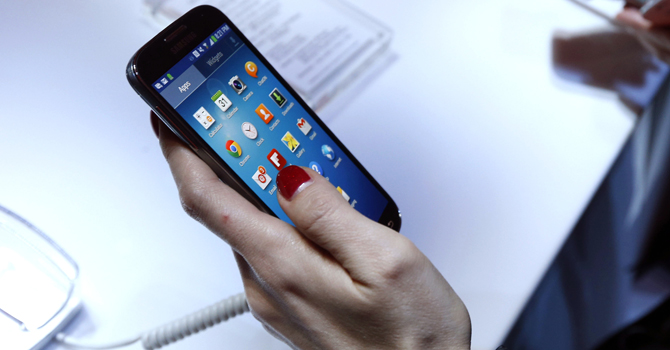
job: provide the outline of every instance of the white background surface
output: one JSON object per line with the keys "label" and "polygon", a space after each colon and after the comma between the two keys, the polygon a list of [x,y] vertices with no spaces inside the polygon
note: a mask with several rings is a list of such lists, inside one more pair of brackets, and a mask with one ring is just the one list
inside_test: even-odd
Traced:
{"label": "white background surface", "polygon": [[[554,30],[581,30],[604,26],[603,22],[564,0],[403,1],[359,0],[355,4],[395,30],[392,48],[400,58],[329,121],[332,129],[395,199],[403,214],[403,234],[411,238],[432,260],[467,304],[473,321],[473,349],[494,349],[500,342],[632,129],[634,119],[612,94],[562,82],[552,73],[551,38]],[[68,334],[92,341],[114,341],[169,321],[243,290],[230,248],[182,212],[172,179],[150,126],[147,107],[128,85],[123,71],[133,52],[156,33],[145,21],[141,1],[27,1],[0,1],[0,178],[0,203],[35,223],[79,262],[85,309],[68,329]],[[250,314],[168,347],[174,349],[287,349],[263,330]]]}

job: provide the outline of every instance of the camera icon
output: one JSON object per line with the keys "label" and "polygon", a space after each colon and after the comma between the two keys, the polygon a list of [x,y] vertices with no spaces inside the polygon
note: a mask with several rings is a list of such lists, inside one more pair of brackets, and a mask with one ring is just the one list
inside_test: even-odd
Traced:
{"label": "camera icon", "polygon": [[235,91],[239,95],[247,88],[246,84],[236,75],[230,79],[229,84]]}

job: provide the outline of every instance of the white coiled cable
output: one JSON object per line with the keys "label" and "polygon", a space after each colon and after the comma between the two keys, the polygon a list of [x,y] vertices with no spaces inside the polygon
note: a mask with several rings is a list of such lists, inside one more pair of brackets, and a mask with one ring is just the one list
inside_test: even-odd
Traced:
{"label": "white coiled cable", "polygon": [[57,341],[64,345],[72,348],[85,349],[111,349],[129,345],[141,340],[145,350],[154,350],[175,342],[239,315],[243,314],[250,311],[245,294],[240,293],[177,320],[132,338],[104,345],[85,344],[71,339],[63,333],[59,333],[56,337]]}
{"label": "white coiled cable", "polygon": [[142,335],[142,344],[145,349],[150,350],[161,348],[163,346],[170,344],[236,316],[244,313],[250,311],[245,295],[242,293],[221,301],[215,304],[196,312],[181,319],[157,328]]}

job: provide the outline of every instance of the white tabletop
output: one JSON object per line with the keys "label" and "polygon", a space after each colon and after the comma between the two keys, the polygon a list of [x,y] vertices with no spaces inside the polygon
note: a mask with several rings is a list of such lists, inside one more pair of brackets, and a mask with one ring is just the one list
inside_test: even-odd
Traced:
{"label": "white tabletop", "polygon": [[[412,239],[446,277],[467,305],[473,321],[473,349],[494,349],[502,339],[591,196],[631,130],[635,119],[613,93],[579,86],[560,80],[552,71],[552,35],[556,30],[574,31],[604,26],[604,22],[565,0],[404,1],[393,4],[379,0],[357,0],[355,5],[391,27],[395,33],[391,48],[399,58],[340,111],[327,110],[330,127],[395,199],[403,214],[402,233]],[[0,203],[32,221],[69,252],[80,265],[84,310],[66,332],[89,341],[113,341],[167,322],[243,290],[230,248],[182,212],[172,179],[149,124],[148,108],[129,86],[123,71],[133,52],[156,33],[146,22],[141,1],[29,1],[0,1],[0,37],[4,46],[0,55]],[[267,334],[250,314],[173,345],[169,349],[284,349],[288,348]]]}

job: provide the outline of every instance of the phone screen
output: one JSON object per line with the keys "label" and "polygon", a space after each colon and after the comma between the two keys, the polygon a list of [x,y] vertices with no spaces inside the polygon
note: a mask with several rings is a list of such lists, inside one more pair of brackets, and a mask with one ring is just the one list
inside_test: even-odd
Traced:
{"label": "phone screen", "polygon": [[224,24],[151,85],[159,93],[218,155],[255,193],[280,219],[291,222],[280,207],[276,198],[277,193],[276,176],[281,169],[289,165],[297,165],[309,167],[328,179],[338,190],[349,204],[370,219],[378,221],[389,201],[324,130],[320,121],[315,120],[297,99],[263,63],[228,24]]}

